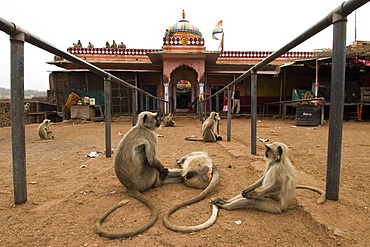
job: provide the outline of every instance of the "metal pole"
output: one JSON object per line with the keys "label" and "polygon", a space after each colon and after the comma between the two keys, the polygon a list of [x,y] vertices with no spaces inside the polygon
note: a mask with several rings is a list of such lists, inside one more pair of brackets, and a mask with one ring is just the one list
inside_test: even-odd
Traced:
{"label": "metal pole", "polygon": [[203,124],[204,118],[204,117],[201,103],[199,99],[200,98],[196,98],[195,102],[194,109],[196,109],[199,117],[199,119]]}
{"label": "metal pole", "polygon": [[215,103],[216,107],[216,112],[220,112],[220,104],[219,99],[219,95],[218,93],[215,97],[216,101],[216,105]]}
{"label": "metal pole", "polygon": [[257,145],[256,143],[257,135],[256,131],[257,133],[257,72],[255,71],[253,71],[251,75],[251,154],[256,154]]}
{"label": "metal pole", "polygon": [[132,126],[135,126],[136,124],[136,102],[137,92],[134,88],[132,91]]}
{"label": "metal pole", "polygon": [[231,87],[229,87],[228,90],[228,110],[227,114],[228,118],[227,125],[227,141],[230,141],[231,139],[231,111],[232,107],[231,103],[232,105],[231,94],[232,94],[231,91]]}
{"label": "metal pole", "polygon": [[14,201],[15,205],[19,205],[25,203],[27,200],[26,168],[25,134],[24,111],[24,45],[25,37],[24,33],[20,33],[11,36],[10,41],[11,39],[11,119],[12,147],[13,176],[14,196]]}
{"label": "metal pole", "polygon": [[105,121],[105,131],[106,151],[106,156],[107,158],[111,157],[111,77],[109,76],[105,78],[104,79],[104,89],[105,109],[105,115],[104,113]]}
{"label": "metal pole", "polygon": [[[283,79],[280,79],[280,91],[279,95],[280,93],[279,97],[279,101],[282,101],[283,89]],[[279,103],[279,114],[281,114],[281,106]],[[285,73],[285,70],[284,71]]]}
{"label": "metal pole", "polygon": [[200,102],[199,105],[200,106],[201,118],[202,123],[204,122],[207,117],[207,113],[205,107],[205,102]]}
{"label": "metal pole", "polygon": [[203,101],[202,103],[203,109],[202,107],[203,111],[203,122],[205,120],[207,115],[207,111],[206,106],[207,108],[206,103],[208,101]]}
{"label": "metal pole", "polygon": [[202,104],[200,101],[198,105],[199,105],[199,119],[203,124],[204,118],[204,114],[202,106]]}
{"label": "metal pole", "polygon": [[282,120],[285,121],[286,115],[286,109],[287,111],[286,104],[284,103],[282,103],[278,105],[281,105],[282,109]]}
{"label": "metal pole", "polygon": [[346,24],[347,20],[346,16],[335,14],[333,16],[333,47],[331,85],[329,124],[328,151],[327,164],[326,197],[330,200],[338,200],[339,190],[341,155],[343,121],[344,94],[345,82],[346,49]]}
{"label": "metal pole", "polygon": [[143,96],[145,97],[145,110],[148,111],[149,109],[149,96],[147,95]]}

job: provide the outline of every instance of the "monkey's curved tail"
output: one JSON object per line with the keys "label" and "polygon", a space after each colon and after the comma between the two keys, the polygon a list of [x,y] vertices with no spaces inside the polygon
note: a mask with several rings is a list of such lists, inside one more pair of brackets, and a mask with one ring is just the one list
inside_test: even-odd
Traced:
{"label": "monkey's curved tail", "polygon": [[188,205],[198,202],[206,197],[209,193],[213,191],[219,180],[219,175],[216,169],[215,169],[213,173],[212,181],[210,183],[201,193],[194,197],[188,200],[183,202],[176,205],[171,208],[164,214],[163,221],[166,227],[174,231],[183,232],[193,232],[204,229],[209,227],[215,222],[217,218],[218,208],[216,205],[212,205],[212,214],[210,218],[205,222],[201,224],[193,226],[179,226],[174,224],[170,222],[169,217],[170,215],[182,207]]}
{"label": "monkey's curved tail", "polygon": [[184,140],[189,141],[203,141],[203,139],[199,139],[191,137],[188,137],[184,138]]}
{"label": "monkey's curved tail", "polygon": [[325,191],[322,190],[318,188],[304,185],[296,185],[296,188],[299,189],[308,189],[319,193],[320,195],[320,196],[317,201],[317,204],[323,204],[326,200],[326,195]]}
{"label": "monkey's curved tail", "polygon": [[150,228],[156,221],[158,217],[158,210],[151,200],[138,191],[129,191],[130,195],[131,196],[136,199],[147,205],[151,209],[152,213],[150,219],[146,224],[142,226],[127,232],[114,232],[106,230],[102,228],[102,224],[106,217],[118,208],[128,203],[129,200],[124,200],[114,205],[110,208],[97,219],[95,225],[95,232],[101,236],[113,239],[130,237],[138,234]]}

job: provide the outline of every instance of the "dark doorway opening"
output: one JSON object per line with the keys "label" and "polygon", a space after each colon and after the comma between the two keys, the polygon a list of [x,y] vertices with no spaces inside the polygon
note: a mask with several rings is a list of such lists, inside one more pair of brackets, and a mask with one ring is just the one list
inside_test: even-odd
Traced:
{"label": "dark doorway opening", "polygon": [[[155,100],[153,98],[149,97],[148,102],[149,100],[148,105],[149,109],[146,108],[146,98],[144,95],[140,94],[140,100],[141,104],[140,105],[140,109],[141,111],[145,110],[150,111],[154,111],[157,109],[156,106]],[[149,93],[154,96],[157,96],[157,85],[143,85],[143,90]]]}
{"label": "dark doorway opening", "polygon": [[[223,107],[224,102],[224,94],[222,93],[217,96],[218,97],[213,97],[212,100],[212,111],[221,112]],[[211,85],[211,93],[212,95],[223,88],[223,86],[217,86],[213,85],[212,87]],[[219,103],[219,109],[216,109],[216,103],[217,99]]]}
{"label": "dark doorway opening", "polygon": [[191,106],[191,102],[192,86],[191,82],[187,80],[181,79],[183,80],[179,80],[176,84],[176,105],[177,111],[188,112]]}

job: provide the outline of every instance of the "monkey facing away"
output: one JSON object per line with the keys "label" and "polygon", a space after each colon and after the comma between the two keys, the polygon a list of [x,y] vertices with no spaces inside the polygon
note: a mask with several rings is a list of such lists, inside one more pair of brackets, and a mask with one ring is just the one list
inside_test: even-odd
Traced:
{"label": "monkey facing away", "polygon": [[170,222],[169,217],[170,215],[182,207],[188,205],[195,203],[203,199],[210,193],[213,191],[219,180],[219,175],[213,162],[208,156],[206,152],[193,152],[180,158],[177,162],[182,168],[182,176],[185,184],[190,187],[199,188],[205,188],[202,192],[196,196],[186,201],[180,203],[172,207],[164,214],[163,221],[167,228],[175,231],[184,232],[192,232],[207,228],[213,224],[217,220],[218,207],[212,204],[212,213],[210,218],[205,222],[199,225],[195,226],[179,226],[174,224]]}
{"label": "monkey facing away", "polygon": [[266,150],[265,154],[266,162],[266,169],[263,176],[261,178],[240,194],[229,200],[220,198],[212,199],[211,202],[221,208],[232,210],[243,208],[250,208],[273,213],[280,213],[287,208],[294,196],[296,188],[305,188],[319,192],[321,196],[317,202],[322,204],[325,200],[325,192],[313,187],[301,185],[296,186],[296,177],[294,168],[287,156],[289,148],[284,144],[279,142],[275,142],[271,144],[266,144]]}
{"label": "monkey facing away", "polygon": [[116,174],[119,180],[126,188],[131,196],[147,205],[151,209],[152,214],[149,220],[145,225],[127,232],[111,232],[103,229],[101,225],[104,220],[111,212],[127,203],[129,200],[124,200],[113,206],[98,218],[95,225],[95,230],[99,235],[110,238],[124,238],[136,235],[150,228],[155,222],[158,216],[158,210],[152,201],[141,193],[153,187],[157,187],[167,183],[179,183],[183,182],[182,173],[183,169],[169,169],[165,168],[157,156],[157,137],[154,130],[160,127],[160,121],[157,117],[157,113],[147,112],[147,111],[139,114],[138,120],[137,124],[128,131],[118,145],[116,150],[115,159],[115,168]]}
{"label": "monkey facing away", "polygon": [[165,116],[163,121],[164,127],[175,127],[176,125],[174,121],[173,120],[173,114],[172,113],[168,114],[167,116]]}
{"label": "monkey facing away", "polygon": [[202,139],[195,139],[191,137],[186,137],[185,140],[190,141],[198,141],[211,142],[222,141],[222,137],[218,136],[219,132],[219,122],[221,119],[218,112],[211,112],[209,117],[203,122],[202,127]]}
{"label": "monkey facing away", "polygon": [[54,137],[51,130],[49,130],[50,122],[52,122],[48,119],[44,119],[42,123],[38,126],[38,134],[41,139],[54,139]]}

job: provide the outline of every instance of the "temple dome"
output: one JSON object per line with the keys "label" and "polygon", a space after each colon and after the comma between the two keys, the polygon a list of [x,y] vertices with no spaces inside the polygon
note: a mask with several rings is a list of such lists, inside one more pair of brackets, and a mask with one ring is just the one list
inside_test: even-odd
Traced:
{"label": "temple dome", "polygon": [[190,21],[185,20],[185,14],[183,10],[183,19],[169,27],[166,31],[165,37],[170,37],[202,37],[202,34],[198,28],[194,25],[189,22]]}

